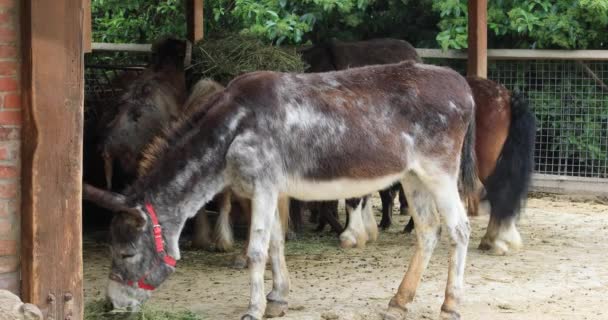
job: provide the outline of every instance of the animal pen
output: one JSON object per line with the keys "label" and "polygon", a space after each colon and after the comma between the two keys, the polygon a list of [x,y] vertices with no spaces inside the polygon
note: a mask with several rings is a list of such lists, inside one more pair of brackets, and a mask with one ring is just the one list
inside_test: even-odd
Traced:
{"label": "animal pen", "polygon": [[[87,120],[83,105],[87,103],[98,103],[119,95],[108,85],[115,75],[124,72],[140,73],[142,65],[123,64],[116,60],[106,65],[85,65],[85,53],[93,50],[93,54],[119,50],[121,55],[148,52],[149,45],[126,45],[90,44],[90,3],[86,0],[25,1],[9,0],[0,3],[0,7],[12,13],[10,36],[0,39],[15,52],[10,58],[17,66],[14,74],[2,75],[0,90],[5,103],[0,111],[0,131],[8,150],[2,176],[0,212],[0,289],[8,289],[19,294],[22,300],[36,304],[48,319],[82,319],[84,306],[83,289],[82,210],[83,121]],[[425,62],[451,66],[462,73],[487,77],[526,94],[536,115],[539,126],[536,143],[533,189],[540,191],[606,195],[608,176],[608,52],[602,51],[486,50],[486,0],[469,0],[469,53],[426,49],[418,49]],[[196,41],[202,38],[202,0],[188,0],[189,40]],[[17,95],[16,104],[8,105],[10,95]],[[599,222],[595,217],[588,217],[588,221]],[[498,279],[506,284],[510,279]],[[365,268],[374,263],[363,263]],[[502,305],[506,310],[513,306]],[[492,264],[482,265],[488,269]]]}

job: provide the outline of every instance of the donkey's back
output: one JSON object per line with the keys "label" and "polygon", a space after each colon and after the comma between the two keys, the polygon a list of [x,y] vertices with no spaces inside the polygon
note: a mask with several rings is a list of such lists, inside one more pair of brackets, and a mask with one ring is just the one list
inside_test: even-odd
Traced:
{"label": "donkey's back", "polygon": [[[253,158],[275,175],[284,175],[279,179],[284,185],[281,191],[294,197],[306,200],[317,200],[350,197],[377,190],[401,179],[406,171],[420,165],[445,167],[457,172],[462,141],[473,112],[472,95],[465,79],[457,73],[449,69],[408,62],[397,64],[357,68],[344,71],[314,74],[287,74],[264,72],[249,74],[235,80],[226,88],[233,101],[244,109],[252,111],[253,117],[246,117],[246,126],[251,126],[252,130],[245,130],[235,138],[236,149],[231,153],[239,158],[244,156],[239,148],[260,153]],[[270,156],[276,158],[276,162],[271,161]],[[424,160],[433,158],[431,163]]]}

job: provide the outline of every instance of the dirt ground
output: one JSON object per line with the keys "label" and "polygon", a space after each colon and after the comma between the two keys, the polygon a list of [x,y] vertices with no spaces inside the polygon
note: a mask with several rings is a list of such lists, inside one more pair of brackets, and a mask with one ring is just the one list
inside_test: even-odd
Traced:
{"label": "dirt ground", "polygon": [[[466,294],[461,310],[464,319],[608,319],[608,310],[604,307],[608,300],[608,203],[597,200],[572,201],[563,197],[530,198],[519,225],[525,246],[522,251],[508,256],[491,256],[476,249],[489,221],[487,216],[472,218],[473,233],[470,244],[465,279]],[[283,319],[333,319],[356,320],[381,319],[380,315],[399,284],[413,251],[414,236],[401,234],[401,230],[409,217],[396,215],[397,225],[380,234],[379,240],[363,249],[339,250],[337,237],[327,232],[320,234],[309,232],[298,240],[287,242],[287,261],[291,279],[290,310]],[[163,309],[188,309],[207,319],[237,319],[247,308],[249,292],[248,271],[231,269],[233,253],[211,253],[184,248],[176,273],[155,294],[148,304]],[[408,319],[437,319],[442,301],[447,275],[447,238],[444,234],[420,285],[416,298],[409,308]],[[88,240],[85,244],[85,297],[87,301],[102,298],[109,268],[108,251],[104,245]],[[266,271],[267,289],[270,288],[270,272]],[[376,198],[374,208],[379,216],[380,205]]]}

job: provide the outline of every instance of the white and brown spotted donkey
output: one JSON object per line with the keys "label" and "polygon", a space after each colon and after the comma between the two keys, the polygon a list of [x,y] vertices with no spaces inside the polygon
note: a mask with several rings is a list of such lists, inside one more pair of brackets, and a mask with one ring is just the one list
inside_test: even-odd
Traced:
{"label": "white and brown spotted donkey", "polygon": [[[181,259],[177,241],[184,223],[215,195],[228,187],[241,196],[252,199],[252,213],[248,253],[251,282],[250,306],[242,319],[248,320],[283,315],[287,310],[287,297],[290,285],[284,254],[284,239],[278,217],[277,203],[280,198],[291,197],[303,200],[328,200],[363,196],[399,181],[403,184],[417,228],[417,246],[409,267],[385,314],[384,319],[400,319],[404,317],[439,237],[440,216],[451,239],[448,278],[441,315],[445,319],[459,319],[458,304],[462,297],[465,262],[470,232],[468,219],[459,196],[458,185],[473,187],[476,180],[474,158],[474,102],[467,81],[456,72],[449,69],[411,62],[365,67],[319,74],[294,74],[259,72],[243,75],[232,81],[223,92],[212,97],[206,112],[195,112],[178,122],[148,149],[144,173],[122,196],[86,186],[83,196],[117,211],[111,226],[112,267],[107,294],[115,308],[138,308],[175,269],[175,261]],[[269,294],[265,296],[264,273],[267,257],[271,259],[273,287]]]}

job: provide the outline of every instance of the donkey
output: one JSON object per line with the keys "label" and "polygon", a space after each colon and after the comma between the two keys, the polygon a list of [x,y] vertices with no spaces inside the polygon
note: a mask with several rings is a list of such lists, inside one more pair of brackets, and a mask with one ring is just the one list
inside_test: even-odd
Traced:
{"label": "donkey", "polygon": [[[179,115],[186,99],[187,90],[184,69],[185,60],[188,56],[188,42],[172,38],[160,39],[153,44],[151,63],[142,74],[128,82],[124,92],[115,107],[116,113],[111,116],[112,120],[106,125],[105,134],[100,146],[104,160],[105,175],[107,189],[113,189],[112,183],[114,169],[119,169],[128,182],[136,178],[137,165],[143,149],[164,126]],[[116,161],[118,166],[113,165]]]}
{"label": "donkey", "polygon": [[[277,208],[278,199],[289,197],[304,200],[326,200],[363,196],[401,181],[412,208],[412,214],[418,227],[416,252],[396,294],[390,302],[384,319],[403,319],[438,240],[439,216],[443,219],[450,241],[448,279],[441,314],[444,319],[459,319],[458,302],[462,297],[464,271],[470,228],[467,215],[459,196],[458,184],[473,188],[476,180],[474,157],[474,103],[471,91],[465,79],[454,70],[410,62],[396,64],[356,68],[344,71],[316,74],[290,74],[270,72],[255,72],[235,78],[225,90],[208,100],[208,112],[191,114],[177,123],[148,149],[143,165],[145,173],[122,195],[85,187],[83,195],[120,213],[114,216],[111,226],[112,265],[107,295],[115,308],[137,308],[173,273],[180,256],[178,238],[186,220],[195,215],[198,209],[227,187],[242,196],[252,199],[252,212],[248,250],[251,290],[249,308],[241,319],[250,320],[283,315],[287,310],[287,297],[290,285],[284,254],[284,239]],[[271,292],[264,297],[264,274],[267,255],[271,260],[273,284]]]}

